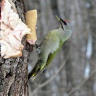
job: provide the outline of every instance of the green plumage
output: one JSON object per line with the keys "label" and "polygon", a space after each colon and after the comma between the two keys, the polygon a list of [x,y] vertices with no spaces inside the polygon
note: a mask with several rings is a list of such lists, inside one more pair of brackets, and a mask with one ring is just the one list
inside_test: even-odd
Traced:
{"label": "green plumage", "polygon": [[40,45],[40,53],[38,55],[38,60],[32,71],[29,73],[28,78],[28,80],[31,76],[34,77],[39,73],[37,72],[41,72],[39,71],[43,72],[41,71],[46,68],[51,62],[55,56],[62,46],[67,39],[69,39],[72,33],[70,26],[64,21],[60,18],[61,27],[58,29],[53,30],[48,33],[41,42]]}

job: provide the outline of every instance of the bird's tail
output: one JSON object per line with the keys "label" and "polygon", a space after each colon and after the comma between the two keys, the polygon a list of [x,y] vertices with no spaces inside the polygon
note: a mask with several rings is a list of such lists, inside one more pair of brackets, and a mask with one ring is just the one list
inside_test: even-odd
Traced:
{"label": "bird's tail", "polygon": [[28,73],[28,78],[29,80],[32,76],[33,79],[36,78],[37,74],[41,71],[41,66],[40,66],[42,62],[40,61],[42,60],[38,60],[36,64],[29,74]]}
{"label": "bird's tail", "polygon": [[28,80],[32,77],[33,71],[33,69],[28,75]]}

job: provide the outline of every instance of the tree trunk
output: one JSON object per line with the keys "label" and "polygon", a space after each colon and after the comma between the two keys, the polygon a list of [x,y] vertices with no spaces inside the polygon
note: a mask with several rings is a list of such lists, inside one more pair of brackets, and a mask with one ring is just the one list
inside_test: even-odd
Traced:
{"label": "tree trunk", "polygon": [[[14,58],[4,59],[0,57],[0,96],[28,96],[28,81],[27,83],[28,71],[27,69],[28,65],[28,61],[27,63],[29,55],[28,49],[29,51],[30,49],[30,45],[26,44],[26,38],[24,37],[22,41],[22,43],[25,47],[24,48],[22,57]],[[15,3],[17,11],[19,15],[23,22],[25,22],[24,15],[24,4],[23,0],[16,1],[14,0],[12,1]]]}
{"label": "tree trunk", "polygon": [[[88,19],[89,22],[88,22],[90,25],[90,29],[92,36],[92,46],[93,44],[92,49],[92,57],[91,55],[92,62],[96,62],[96,24],[95,26],[96,20],[96,5],[95,7],[96,0],[92,0],[90,3],[90,0],[85,0],[86,2],[86,3],[90,4],[90,6],[88,9],[87,7]],[[95,76],[91,77],[93,78],[90,78],[86,85],[87,89],[87,96],[96,96],[96,91],[95,93],[96,89],[94,91],[94,87],[96,82],[95,83],[96,79],[96,73],[95,75],[94,73]],[[96,64],[94,63],[92,65],[91,63],[91,68],[90,69],[91,71],[90,74],[94,68],[96,71]]]}

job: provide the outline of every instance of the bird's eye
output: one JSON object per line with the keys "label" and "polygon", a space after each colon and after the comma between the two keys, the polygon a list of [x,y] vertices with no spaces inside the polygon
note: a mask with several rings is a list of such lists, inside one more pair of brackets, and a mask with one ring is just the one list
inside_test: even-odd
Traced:
{"label": "bird's eye", "polygon": [[63,22],[66,26],[68,24],[63,20]]}
{"label": "bird's eye", "polygon": [[60,20],[65,24],[63,25],[67,25],[67,22],[64,20],[60,18]]}

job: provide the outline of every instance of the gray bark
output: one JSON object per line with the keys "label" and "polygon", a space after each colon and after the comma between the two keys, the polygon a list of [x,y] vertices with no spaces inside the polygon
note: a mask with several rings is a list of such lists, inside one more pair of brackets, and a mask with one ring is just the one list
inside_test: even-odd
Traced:
{"label": "gray bark", "polygon": [[[14,58],[4,59],[0,57],[0,96],[28,96],[28,84],[27,80],[28,76],[28,69],[27,71],[28,63],[29,52],[28,49],[29,51],[31,47],[27,44],[26,43],[26,37],[24,37],[22,41],[22,42],[25,47],[23,51],[23,53],[22,57]],[[24,15],[24,2],[23,0],[19,0],[19,2],[14,0],[12,1],[15,3],[17,11],[19,15],[23,22],[25,22]]]}

